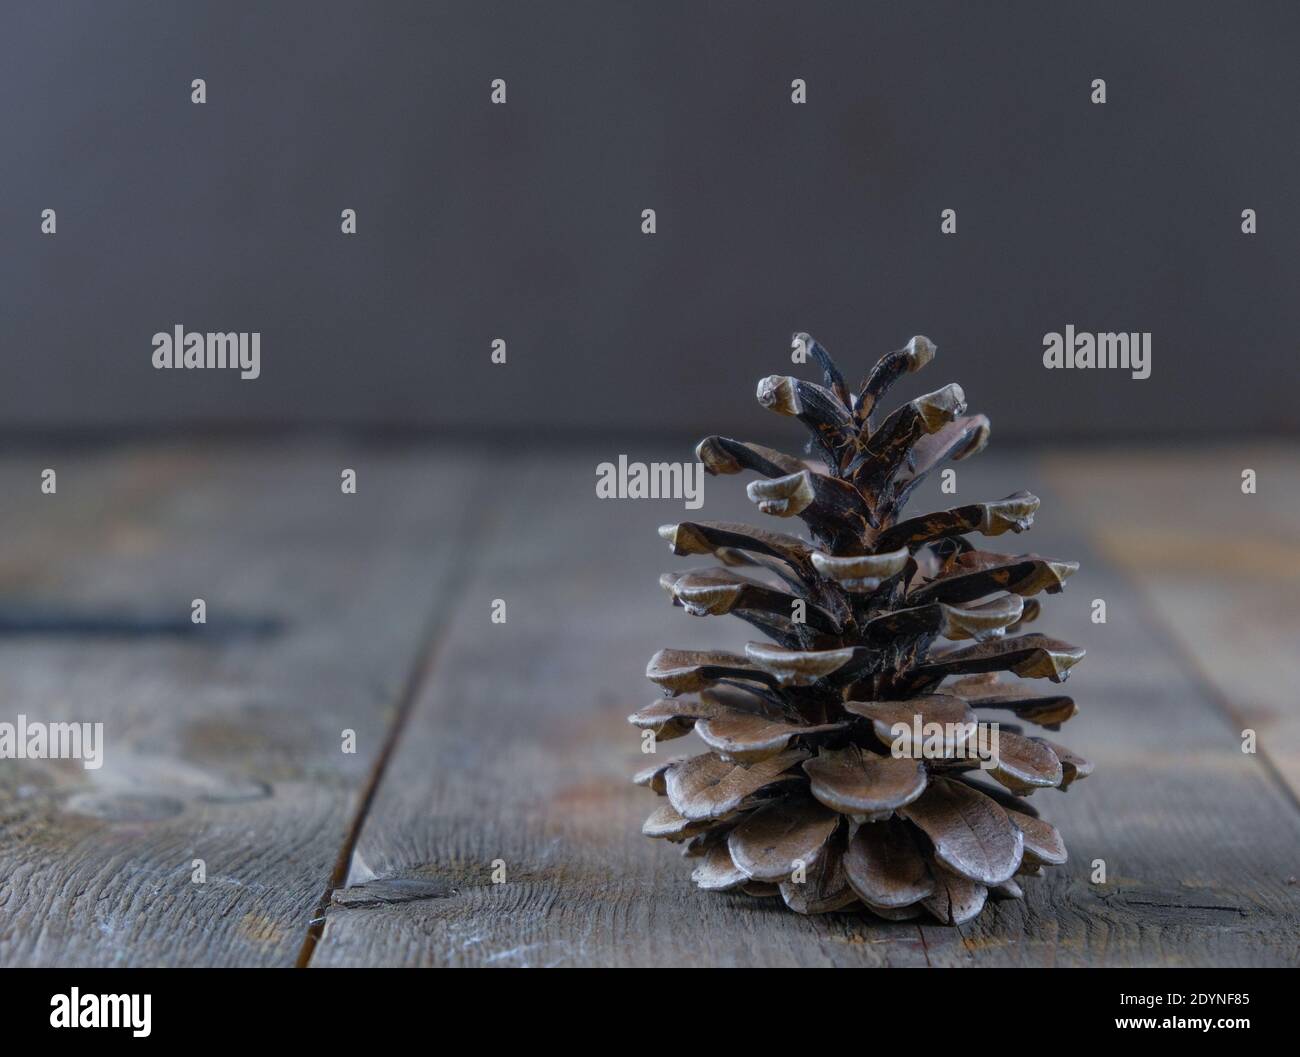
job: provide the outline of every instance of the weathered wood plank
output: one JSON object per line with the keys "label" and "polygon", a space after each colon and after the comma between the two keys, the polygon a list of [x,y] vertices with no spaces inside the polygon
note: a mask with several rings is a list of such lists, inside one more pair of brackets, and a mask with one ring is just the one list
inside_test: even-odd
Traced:
{"label": "weathered wood plank", "polygon": [[[1046,500],[1036,528],[1019,546],[1085,562],[1066,594],[1049,600],[1042,627],[1091,650],[1069,685],[1085,711],[1060,736],[1099,763],[1097,778],[1034,800],[1065,834],[1072,862],[1026,885],[1027,901],[1000,903],[962,929],[879,923],[849,914],[804,920],[770,903],[695,891],[686,861],[637,833],[655,798],[625,781],[644,762],[624,715],[655,695],[639,674],[658,645],[736,647],[752,634],[736,621],[693,619],[666,604],[656,573],[695,564],[669,555],[652,530],[683,515],[680,503],[597,502],[592,484],[596,455],[540,456],[492,479],[503,504],[491,535],[455,540],[480,462],[373,456],[354,507],[337,506],[339,455],[296,450],[270,462],[251,452],[212,462],[187,452],[69,461],[56,498],[34,491],[41,460],[0,461],[0,493],[9,498],[0,575],[0,716],[109,721],[109,765],[91,773],[74,764],[0,763],[0,961],[9,964],[290,964],[339,847],[444,573],[446,555],[475,566],[463,600],[450,599],[449,633],[361,833],[349,888],[337,896],[313,964],[1058,964],[1283,964],[1299,957],[1294,854],[1300,831],[1294,804],[1259,758],[1242,756],[1236,722],[1169,646],[1117,559],[1164,523],[1133,519],[1101,537],[1093,504],[1114,510],[1143,487],[1114,465],[1086,489],[1054,462],[1047,469],[988,453],[960,469],[960,498],[976,500],[1028,486]],[[706,516],[759,520],[733,480],[710,480]],[[185,628],[190,597],[207,597],[213,621],[198,640]],[[1248,608],[1281,607],[1262,576]],[[208,858],[208,885],[190,885],[190,859]],[[337,751],[342,726],[358,730],[358,755]],[[508,624],[491,625],[488,607],[498,596],[508,602]],[[1091,598],[1107,599],[1108,624],[1089,623]],[[1107,860],[1108,883],[1088,883],[1094,858]],[[496,858],[506,861],[507,884],[488,883]],[[1202,628],[1181,626],[1191,647],[1205,646]],[[1238,655],[1217,640],[1215,670]],[[1260,686],[1285,706],[1284,683]],[[928,493],[913,509],[945,505]],[[37,614],[39,631],[16,633]],[[320,493],[300,482],[320,474]]]}
{"label": "weathered wood plank", "polygon": [[[1293,449],[1255,446],[1232,450],[1213,449],[1191,455],[1175,452],[1130,456],[1076,454],[1054,456],[1049,463],[1054,482],[1082,520],[1100,552],[1140,588],[1155,614],[1173,633],[1181,650],[1213,686],[1239,727],[1256,729],[1260,755],[1276,768],[1300,801],[1300,653],[1295,648],[1300,639],[1300,455]],[[1242,493],[1242,470],[1257,471],[1257,493]]]}
{"label": "weathered wood plank", "polygon": [[[0,761],[0,965],[292,965],[353,819],[358,797],[393,718],[393,705],[447,573],[466,545],[461,519],[482,491],[481,459],[447,453],[437,459],[349,447],[280,445],[272,454],[258,448],[133,450],[102,456],[58,455],[59,493],[41,497],[36,474],[55,457],[8,457],[0,466],[6,520],[0,572],[0,719],[104,722],[106,762],[96,771],[72,761]],[[187,626],[192,598],[207,600],[209,624],[200,630]],[[345,465],[360,471],[358,494],[341,495],[338,474]],[[342,729],[356,730],[356,754],[341,751]],[[194,858],[206,860],[206,883],[191,881]]]}
{"label": "weathered wood plank", "polygon": [[[654,797],[628,780],[646,761],[626,716],[657,696],[641,673],[656,647],[715,635],[718,645],[739,646],[748,635],[739,622],[698,621],[671,607],[657,584],[658,572],[691,562],[673,557],[655,534],[656,525],[685,516],[681,502],[599,501],[594,496],[596,456],[576,451],[572,456],[531,459],[500,485],[509,502],[494,534],[483,540],[480,566],[360,836],[350,889],[336,900],[312,964],[530,965],[843,964],[924,963],[924,954],[915,928],[893,927],[894,944],[848,917],[801,921],[775,904],[728,896],[702,896],[689,881],[691,866],[668,847],[640,836],[640,822],[656,806]],[[743,487],[709,480],[707,510],[744,514]],[[490,624],[490,601],[507,600],[507,624]],[[505,861],[508,884],[490,884],[491,865]],[[674,753],[686,742],[674,742],[659,751]]]}
{"label": "weathered wood plank", "polygon": [[[684,516],[679,502],[599,502],[593,495],[594,466],[609,454],[574,455],[524,463],[496,532],[482,541],[481,562],[359,838],[349,888],[337,895],[312,964],[588,965],[1199,964],[1284,962],[1297,956],[1297,889],[1286,884],[1300,819],[1282,790],[1256,762],[1242,757],[1232,726],[1151,629],[1127,585],[1069,524],[1072,515],[1052,500],[1046,474],[1026,461],[985,455],[960,470],[961,498],[975,501],[1029,486],[1046,499],[1036,531],[1016,541],[1022,548],[1086,561],[1067,594],[1049,600],[1042,626],[1091,650],[1070,686],[1085,711],[1061,737],[1098,762],[1101,777],[1035,799],[1065,835],[1072,861],[1027,886],[1026,903],[1003,903],[962,929],[877,922],[850,914],[802,919],[769,902],[699,893],[689,881],[690,865],[637,831],[655,799],[625,780],[644,760],[623,717],[655,695],[639,678],[648,654],[661,645],[735,647],[752,635],[738,622],[696,620],[669,606],[656,585],[658,571],[691,565],[656,546],[654,525]],[[759,519],[733,481],[709,480],[706,508],[691,517]],[[1107,596],[1111,621],[1102,628],[1089,623],[1089,600]],[[491,625],[488,605],[499,596],[509,604],[507,625]],[[1089,884],[1090,862],[1107,860],[1108,884]],[[947,504],[929,490],[914,501],[917,512]],[[493,860],[505,861],[507,884],[490,884]],[[661,752],[694,751],[675,741]]]}
{"label": "weathered wood plank", "polygon": [[[1300,959],[1300,890],[1287,880],[1296,872],[1295,849],[1300,846],[1300,816],[1285,789],[1259,758],[1242,754],[1239,730],[1195,672],[1189,669],[1124,569],[1111,561],[1126,539],[1141,539],[1144,529],[1105,486],[1071,491],[1071,471],[1054,460],[1015,475],[1044,500],[1034,528],[1021,545],[1042,553],[1080,559],[1082,566],[1063,595],[1046,600],[1041,626],[1090,650],[1068,684],[1082,711],[1054,737],[1096,762],[1098,772],[1063,795],[1048,789],[1032,800],[1064,834],[1072,860],[1025,886],[1027,900],[994,904],[992,912],[961,928],[961,943],[939,929],[925,929],[935,964],[1034,965],[1289,965]],[[1148,470],[1112,456],[1104,475],[1112,489],[1138,493]],[[1094,548],[1089,526],[1106,523],[1117,547]],[[965,488],[985,477],[986,466],[972,467],[961,476]],[[1093,861],[1106,861],[1106,884],[1090,883]],[[1107,623],[1092,623],[1092,600],[1106,601]]]}

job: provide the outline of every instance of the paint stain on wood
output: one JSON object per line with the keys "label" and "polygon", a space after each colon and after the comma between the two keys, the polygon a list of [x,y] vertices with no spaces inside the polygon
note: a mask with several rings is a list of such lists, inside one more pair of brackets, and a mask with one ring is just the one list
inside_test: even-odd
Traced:
{"label": "paint stain on wood", "polygon": [[284,929],[280,924],[265,916],[250,912],[245,914],[240,920],[239,929],[240,935],[253,943],[269,945],[279,944],[286,938]]}

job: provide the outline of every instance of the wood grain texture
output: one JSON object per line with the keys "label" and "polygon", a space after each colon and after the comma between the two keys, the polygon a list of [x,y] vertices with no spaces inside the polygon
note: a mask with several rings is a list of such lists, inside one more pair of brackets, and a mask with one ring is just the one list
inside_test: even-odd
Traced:
{"label": "wood grain texture", "polygon": [[[98,456],[9,457],[0,466],[6,518],[0,578],[0,719],[101,721],[105,727],[105,766],[86,771],[78,761],[0,761],[0,965],[292,965],[357,810],[357,799],[393,719],[393,702],[415,654],[441,584],[467,542],[457,535],[463,511],[482,490],[479,460],[449,454],[435,461],[398,453],[284,445],[269,453],[256,448],[129,450]],[[48,464],[59,469],[58,495],[38,494],[39,469]],[[345,465],[359,471],[358,494],[342,495],[338,475]],[[209,624],[190,625],[190,601],[205,598]],[[206,884],[191,883],[192,859],[206,860]],[[356,730],[357,753],[341,752],[342,729]]]}
{"label": "wood grain texture", "polygon": [[[1027,546],[1046,554],[1068,553],[1082,564],[1063,595],[1046,601],[1039,625],[1090,650],[1065,689],[1078,699],[1081,714],[1052,739],[1064,741],[1098,766],[1094,775],[1063,794],[1045,789],[1030,801],[1061,831],[1071,860],[1025,883],[1025,902],[994,902],[983,916],[959,929],[960,937],[926,926],[925,931],[935,964],[1035,965],[1293,965],[1300,957],[1300,890],[1294,883],[1300,839],[1300,817],[1286,789],[1259,757],[1242,754],[1239,729],[1201,679],[1168,644],[1168,635],[1129,578],[1092,544],[1085,512],[1097,496],[1066,502],[1057,491],[1058,473],[1052,463],[1014,475],[1044,500]],[[1107,601],[1107,624],[1091,623],[1091,602],[1098,597]],[[1091,863],[1106,861],[1106,884],[1090,884]],[[1122,458],[1111,463],[1116,477],[1133,471]]]}
{"label": "wood grain texture", "polygon": [[[1300,643],[1300,454],[1294,448],[1256,446],[1230,450],[1215,449],[1193,455],[1167,453],[1125,458],[1118,473],[1116,457],[1085,454],[1053,457],[1049,463],[1052,478],[1102,554],[1142,591],[1146,603],[1172,634],[1174,646],[1215,689],[1239,726],[1257,730],[1259,753],[1282,775],[1299,802],[1300,788]],[[1248,467],[1256,471],[1258,492],[1249,496],[1241,491],[1241,472]],[[1124,510],[1122,521],[1106,515],[1107,510]]]}
{"label": "wood grain texture", "polygon": [[[754,631],[731,617],[696,618],[669,604],[657,576],[709,562],[672,555],[655,528],[689,518],[736,519],[780,529],[753,509],[738,478],[707,479],[704,511],[670,501],[597,501],[594,466],[617,451],[541,452],[506,464],[442,451],[349,453],[320,446],[277,449],[135,451],[60,461],[60,495],[42,498],[35,486],[47,458],[0,459],[6,535],[0,558],[0,718],[99,719],[108,725],[107,765],[93,773],[74,763],[0,762],[0,964],[292,964],[348,832],[429,626],[442,622],[435,656],[361,824],[346,888],[334,893],[311,965],[1291,965],[1300,959],[1300,813],[1287,786],[1296,709],[1287,651],[1271,666],[1249,640],[1286,634],[1285,580],[1245,571],[1265,543],[1284,556],[1296,537],[1296,503],[1271,494],[1227,571],[1191,598],[1198,573],[1145,560],[1176,527],[1160,517],[1182,490],[1203,489],[1205,461],[1025,460],[987,452],[959,466],[956,498],[927,481],[908,507],[915,515],[1031,489],[1044,503],[1021,549],[1082,561],[1064,594],[1046,599],[1035,629],[1089,649],[1065,688],[1081,707],[1059,738],[1098,764],[1093,778],[1030,800],[1063,834],[1070,861],[1024,881],[1025,901],[991,901],[979,918],[955,928],[840,913],[802,918],[770,899],[698,891],[676,849],[640,835],[640,823],[662,800],[629,779],[653,761],[705,748],[693,735],[646,757],[626,716],[660,695],[641,673],[656,648],[741,650]],[[1239,709],[1256,718],[1262,754],[1241,754]],[[211,623],[197,635],[187,625],[190,598],[207,598]],[[339,496],[338,468],[362,463],[359,495]],[[189,883],[192,857],[208,860],[207,885]],[[338,751],[342,727],[358,731],[357,755]],[[1091,624],[1090,602],[1107,600],[1108,623]],[[494,598],[507,601],[507,623],[490,622]],[[1089,882],[1094,859],[1106,860],[1107,883]],[[1262,483],[1285,470],[1258,457]],[[506,884],[491,884],[494,860],[505,862]],[[687,449],[637,457],[690,457]]]}
{"label": "wood grain texture", "polygon": [[[1124,576],[1090,542],[1078,514],[1059,500],[1042,465],[986,454],[959,469],[959,502],[978,502],[1025,486],[1045,499],[1037,526],[1022,544],[1029,551],[1084,560],[1066,594],[1048,600],[1038,627],[1090,649],[1068,686],[1083,711],[1069,726],[1069,743],[1098,764],[1097,775],[1063,794],[1046,789],[1032,800],[1063,833],[1071,861],[1025,882],[1026,901],[994,902],[979,919],[957,928],[877,921],[854,913],[801,918],[771,900],[696,891],[689,878],[693,863],[639,834],[640,821],[660,802],[627,779],[647,761],[624,717],[658,695],[639,675],[657,647],[738,649],[749,635],[738,621],[693,618],[666,605],[656,586],[658,572],[686,565],[655,545],[654,527],[683,518],[679,503],[593,499],[593,470],[608,453],[533,459],[521,467],[496,533],[483,540],[479,567],[360,834],[349,887],[337,895],[312,965],[972,965],[1293,964],[1300,955],[1300,889],[1289,883],[1300,841],[1300,812],[1259,758],[1242,756],[1237,730],[1202,683],[1182,664]],[[708,480],[703,518],[753,518],[733,480]],[[908,509],[921,512],[953,505],[928,485]],[[494,596],[509,600],[509,623],[491,626],[487,606]],[[1090,623],[1090,600],[1107,598],[1109,624]],[[1091,863],[1106,860],[1107,883],[1090,884]],[[491,884],[493,861],[505,862],[506,884]],[[660,752],[699,751],[677,741]]]}
{"label": "wood grain texture", "polygon": [[[606,454],[579,452],[520,464],[496,532],[479,543],[485,549],[433,673],[375,799],[357,845],[351,887],[335,900],[312,965],[789,965],[924,964],[921,939],[910,925],[870,928],[854,917],[799,918],[773,900],[699,892],[689,879],[695,862],[640,834],[641,821],[662,801],[631,783],[632,774],[650,762],[626,716],[660,695],[641,673],[656,646],[711,645],[738,650],[749,636],[744,623],[724,618],[695,618],[670,605],[657,583],[659,572],[682,564],[655,535],[657,525],[683,518],[680,501],[598,501],[594,494],[595,466]],[[742,515],[746,501],[734,480],[706,483],[706,495],[729,496],[719,509]],[[489,602],[496,596],[508,600],[507,624],[489,623]],[[507,884],[491,884],[492,862],[506,863]],[[687,740],[693,737],[659,748],[670,756]]]}

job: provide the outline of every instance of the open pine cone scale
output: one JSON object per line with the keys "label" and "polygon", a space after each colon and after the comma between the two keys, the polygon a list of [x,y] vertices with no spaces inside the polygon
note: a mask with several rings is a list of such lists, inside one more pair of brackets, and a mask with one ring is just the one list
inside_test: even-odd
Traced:
{"label": "open pine cone scale", "polygon": [[[764,514],[802,520],[810,538],[731,522],[684,522],[659,529],[675,555],[713,558],[712,567],[663,574],[660,585],[688,614],[738,616],[767,637],[740,652],[664,649],[651,658],[646,674],[666,695],[628,718],[663,741],[695,731],[711,751],[654,765],[634,779],[667,799],[644,823],[643,833],[683,844],[685,854],[699,860],[691,878],[705,890],[777,896],[799,914],[838,911],[861,904],[886,920],[907,920],[925,910],[945,923],[962,923],[980,912],[989,894],[1020,898],[1019,879],[1067,859],[1061,835],[1022,798],[1048,786],[1063,789],[1091,772],[1091,764],[1050,740],[1026,734],[1021,722],[1054,731],[1077,711],[1071,698],[998,678],[1000,673],[1061,683],[1085,651],[1023,628],[1040,614],[1039,593],[1058,593],[1078,564],[1027,554],[1010,556],[977,549],[966,536],[992,537],[1029,528],[1040,501],[1027,492],[905,519],[899,515],[914,488],[941,463],[975,454],[988,442],[988,419],[965,415],[965,394],[954,383],[878,417],[877,409],[894,381],[932,361],[935,347],[923,336],[882,357],[855,395],[824,348],[806,335],[796,335],[822,368],[823,384],[774,375],[758,383],[759,404],[804,423],[824,470],[760,445],[710,435],[696,452],[709,474],[755,473],[746,493]],[[990,724],[989,713],[1010,713],[1016,722]],[[971,746],[997,746],[980,759]]]}

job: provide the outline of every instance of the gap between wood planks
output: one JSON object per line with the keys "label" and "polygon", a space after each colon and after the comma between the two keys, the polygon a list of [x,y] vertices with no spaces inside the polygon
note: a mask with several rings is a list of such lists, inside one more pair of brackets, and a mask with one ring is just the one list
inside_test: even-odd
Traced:
{"label": "gap between wood planks", "polygon": [[414,705],[435,669],[451,616],[476,571],[478,558],[472,542],[487,533],[501,513],[499,502],[486,497],[468,506],[456,534],[464,559],[454,564],[441,589],[426,622],[421,647],[404,681],[397,703],[397,709],[378,756],[369,773],[333,868],[311,918],[295,964],[295,968],[308,968],[323,932],[328,908],[335,891],[345,887],[354,851],[389,762],[401,738]]}

